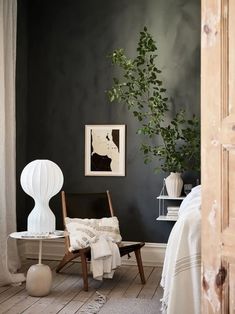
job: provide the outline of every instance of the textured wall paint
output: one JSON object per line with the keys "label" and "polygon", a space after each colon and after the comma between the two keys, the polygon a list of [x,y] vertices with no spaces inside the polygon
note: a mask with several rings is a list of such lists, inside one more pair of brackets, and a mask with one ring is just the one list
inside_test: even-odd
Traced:
{"label": "textured wall paint", "polygon": [[[116,73],[106,56],[116,48],[123,47],[132,57],[135,52],[139,32],[146,25],[156,40],[159,50],[158,66],[163,70],[163,80],[169,96],[172,114],[180,105],[185,106],[187,112],[199,113],[200,83],[200,0],[102,0],[96,1],[36,0],[29,2],[21,0],[21,6],[28,8],[28,33],[18,33],[18,49],[22,51],[21,38],[28,37],[28,68],[24,69],[28,73],[27,122],[20,118],[20,107],[25,108],[21,97],[17,99],[18,115],[18,128],[24,128],[27,138],[25,164],[33,159],[46,158],[53,160],[61,167],[65,178],[64,189],[70,191],[97,191],[108,189],[112,192],[114,206],[121,222],[121,229],[124,240],[143,240],[147,242],[166,242],[172,226],[172,222],[156,222],[158,207],[156,197],[160,192],[163,178],[166,174],[153,174],[154,164],[146,166],[138,149],[141,139],[136,133],[138,124],[125,106],[109,103],[104,92],[111,86],[111,79]],[[127,125],[126,177],[84,177],[84,124],[116,124]],[[32,205],[27,199],[26,207],[18,206],[18,218],[19,229],[25,229],[26,219]],[[52,206],[57,216],[57,228],[63,228],[59,212],[59,196],[52,200]],[[20,24],[24,18],[23,9],[19,7],[18,18]],[[25,62],[20,51],[18,55],[18,64]],[[17,157],[22,161],[22,153],[18,144]],[[22,162],[18,162],[18,176],[21,170]],[[18,191],[18,198],[22,199],[23,191]],[[21,88],[22,83],[18,80],[17,90]],[[18,77],[23,74],[17,69]]]}

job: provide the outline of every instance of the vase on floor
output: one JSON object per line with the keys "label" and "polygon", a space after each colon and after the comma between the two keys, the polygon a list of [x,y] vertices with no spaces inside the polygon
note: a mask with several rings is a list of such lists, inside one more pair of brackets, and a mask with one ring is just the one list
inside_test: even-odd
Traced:
{"label": "vase on floor", "polygon": [[179,197],[181,194],[182,189],[183,185],[183,181],[181,177],[181,174],[176,172],[177,173],[171,172],[169,176],[165,179],[166,188],[167,192],[170,197]]}

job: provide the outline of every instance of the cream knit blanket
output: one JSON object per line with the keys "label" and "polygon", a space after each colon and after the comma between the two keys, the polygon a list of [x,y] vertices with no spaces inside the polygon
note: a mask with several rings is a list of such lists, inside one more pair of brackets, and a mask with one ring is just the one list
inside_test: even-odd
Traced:
{"label": "cream knit blanket", "polygon": [[168,241],[163,269],[161,282],[161,286],[164,288],[164,292],[162,300],[162,314],[200,314],[200,278],[201,256],[200,241],[201,243],[201,214],[200,210],[201,202],[201,189],[199,185],[185,198],[180,207],[179,214],[179,218],[172,230]]}
{"label": "cream knit blanket", "polygon": [[105,236],[98,236],[90,242],[91,254],[91,266],[90,268],[93,274],[93,278],[98,280],[102,280],[104,278],[113,278],[114,270],[121,265],[121,259],[119,249],[117,245],[112,238]]}

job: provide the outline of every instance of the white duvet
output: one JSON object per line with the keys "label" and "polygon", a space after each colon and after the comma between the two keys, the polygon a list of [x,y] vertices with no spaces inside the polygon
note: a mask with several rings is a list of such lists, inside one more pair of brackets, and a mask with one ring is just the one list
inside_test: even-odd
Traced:
{"label": "white duvet", "polygon": [[165,257],[162,275],[161,284],[164,290],[162,301],[162,314],[200,314],[200,293],[201,253],[201,210],[201,186],[197,186],[191,191],[181,204],[179,211],[179,217],[172,230],[168,242]]}

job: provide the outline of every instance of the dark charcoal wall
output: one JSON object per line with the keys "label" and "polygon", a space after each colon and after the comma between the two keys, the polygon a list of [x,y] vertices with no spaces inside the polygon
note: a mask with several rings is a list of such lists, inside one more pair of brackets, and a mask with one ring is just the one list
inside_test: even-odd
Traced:
{"label": "dark charcoal wall", "polygon": [[[17,173],[18,179],[23,166],[34,159],[46,158],[55,161],[61,168],[65,178],[64,189],[70,191],[98,191],[108,189],[112,192],[114,206],[121,222],[121,230],[124,240],[143,240],[147,242],[165,242],[173,225],[169,222],[156,222],[158,207],[156,197],[160,192],[163,178],[167,175],[162,173],[157,175],[153,173],[154,165],[144,165],[142,156],[138,149],[141,139],[136,135],[137,123],[125,106],[109,103],[104,92],[111,86],[112,76],[116,74],[106,56],[116,48],[123,47],[132,57],[135,51],[139,33],[145,25],[156,40],[159,48],[159,66],[163,71],[163,80],[168,92],[172,112],[180,105],[184,105],[188,113],[199,113],[200,81],[200,0],[101,0],[97,1],[91,0],[82,1],[76,0],[37,0],[31,1],[19,0],[18,11],[18,33],[17,74],[17,90],[27,94],[17,96],[17,130],[22,133],[17,138]],[[85,124],[127,124],[126,177],[84,177],[84,128]],[[26,218],[33,205],[19,188],[17,196],[19,201],[17,210],[18,214],[18,229],[26,228]],[[57,227],[62,228],[61,217],[59,213],[59,199],[58,194],[50,204],[57,217]],[[21,140],[25,140],[25,145],[21,147]]]}

